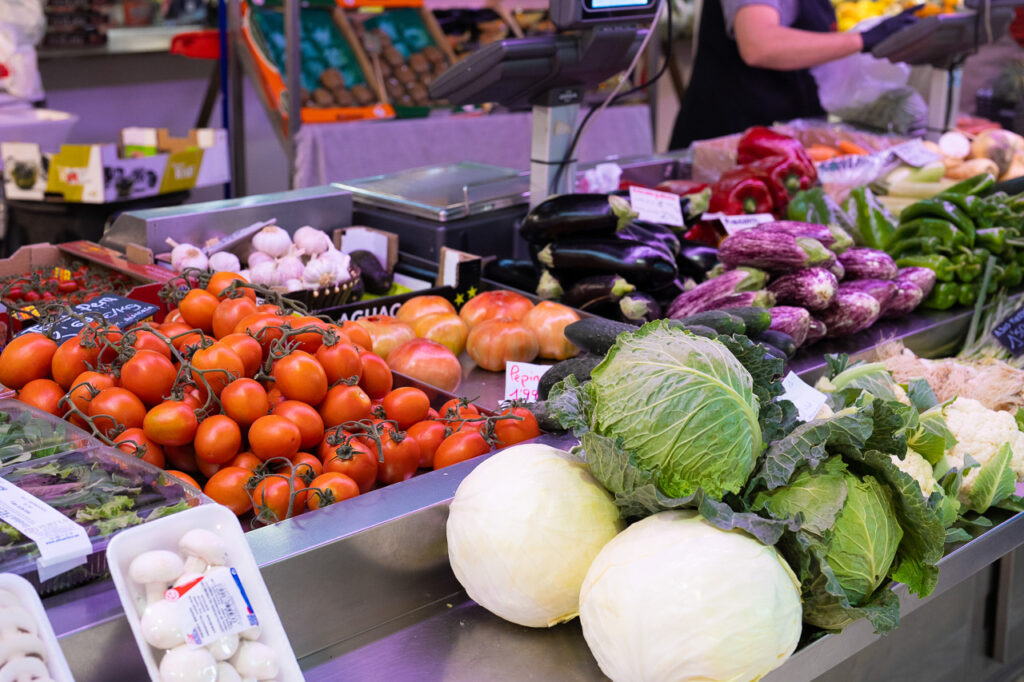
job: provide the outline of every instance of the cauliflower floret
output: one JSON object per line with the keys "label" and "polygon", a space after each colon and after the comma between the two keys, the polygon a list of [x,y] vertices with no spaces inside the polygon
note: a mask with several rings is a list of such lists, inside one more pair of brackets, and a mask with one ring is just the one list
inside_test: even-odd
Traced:
{"label": "cauliflower floret", "polygon": [[918,483],[925,499],[929,498],[935,489],[937,484],[931,464],[920,454],[912,449],[908,449],[903,459],[891,454],[891,460],[896,467],[913,478]]}
{"label": "cauliflower floret", "polygon": [[[1024,481],[1024,434],[1019,430],[1015,418],[1007,412],[990,410],[977,400],[959,397],[944,409],[943,414],[947,425],[958,443],[945,455],[951,466],[962,469],[964,465],[965,455],[969,455],[980,464],[984,464],[996,454],[1004,443],[1008,443],[1012,452],[1010,467],[1019,481]],[[961,491],[961,500],[965,500],[979,473],[979,468],[974,468],[965,475]]]}

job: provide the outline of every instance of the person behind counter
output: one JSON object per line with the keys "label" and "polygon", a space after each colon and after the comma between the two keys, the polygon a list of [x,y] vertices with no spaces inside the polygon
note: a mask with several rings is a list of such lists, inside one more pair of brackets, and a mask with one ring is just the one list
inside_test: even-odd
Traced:
{"label": "person behind counter", "polygon": [[770,125],[775,122],[824,115],[811,67],[861,52],[868,52],[887,37],[915,22],[915,6],[863,32],[835,33],[836,17],[830,0],[704,0],[697,39],[697,52],[692,76],[676,122],[670,147],[674,149],[688,146],[691,142],[739,132],[753,125]]}

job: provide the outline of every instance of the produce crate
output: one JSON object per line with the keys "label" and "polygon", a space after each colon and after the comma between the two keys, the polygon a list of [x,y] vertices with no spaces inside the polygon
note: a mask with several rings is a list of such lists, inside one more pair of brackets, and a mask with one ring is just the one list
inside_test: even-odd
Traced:
{"label": "produce crate", "polygon": [[1024,102],[1011,102],[995,98],[991,89],[977,91],[975,102],[976,106],[975,114],[999,124],[1005,129],[1020,134],[1024,133]]}

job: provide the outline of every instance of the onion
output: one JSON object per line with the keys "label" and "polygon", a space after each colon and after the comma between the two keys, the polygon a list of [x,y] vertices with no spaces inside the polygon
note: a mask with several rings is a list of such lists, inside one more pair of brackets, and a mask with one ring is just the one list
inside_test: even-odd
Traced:
{"label": "onion", "polygon": [[301,279],[304,271],[304,266],[302,261],[298,256],[292,255],[287,255],[277,261],[276,265],[279,278],[282,282],[293,279]]}
{"label": "onion", "polygon": [[286,231],[275,225],[270,225],[261,229],[252,239],[252,244],[254,248],[276,258],[283,256],[288,252],[292,245],[291,239]]}
{"label": "onion", "polygon": [[253,250],[247,258],[248,267],[253,268],[262,263],[273,262],[274,258],[264,252]]}
{"label": "onion", "polygon": [[971,153],[971,142],[964,134],[958,131],[950,131],[943,134],[938,141],[939,148],[944,156],[956,159],[964,159]]}
{"label": "onion", "polygon": [[232,272],[236,273],[242,268],[238,257],[232,253],[225,251],[214,253],[209,259],[209,264],[210,268],[217,272]]}
{"label": "onion", "polygon": [[313,256],[321,254],[333,248],[330,238],[327,234],[319,230],[309,226],[302,226],[294,233],[294,244],[301,252],[307,255]]}

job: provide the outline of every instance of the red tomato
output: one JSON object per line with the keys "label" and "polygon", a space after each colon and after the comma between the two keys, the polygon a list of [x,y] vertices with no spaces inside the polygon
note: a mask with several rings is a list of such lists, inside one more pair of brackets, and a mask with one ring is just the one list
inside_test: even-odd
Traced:
{"label": "red tomato", "polygon": [[[209,348],[196,351],[191,360],[193,381],[202,389],[203,383],[200,375],[209,385],[214,394],[219,396],[224,387],[236,379],[244,376],[245,370],[244,364],[238,354],[226,345],[216,343]],[[207,370],[200,372],[194,370]]]}
{"label": "red tomato", "polygon": [[264,462],[250,452],[242,452],[237,455],[225,465],[229,466],[245,468],[255,472],[263,465]]}
{"label": "red tomato", "polygon": [[538,340],[539,357],[548,359],[561,360],[576,356],[580,349],[565,337],[564,330],[566,326],[580,319],[578,314],[567,306],[551,301],[541,301],[521,319],[523,324],[533,331]]}
{"label": "red tomato", "polygon": [[496,420],[494,426],[494,434],[498,441],[497,447],[504,447],[539,437],[540,431],[536,418],[529,410],[523,407],[511,407],[503,410],[499,413],[499,417],[504,416],[509,416],[514,418]]}
{"label": "red tomato", "polygon": [[301,481],[291,481],[279,475],[270,475],[260,480],[253,491],[253,498],[254,510],[261,521],[273,523],[297,515],[306,509],[308,493],[302,490],[306,485]]}
{"label": "red tomato", "polygon": [[146,436],[141,428],[135,427],[128,429],[114,439],[116,446],[129,455],[136,456],[160,468],[165,467],[165,456],[161,447]]}
{"label": "red tomato", "polygon": [[164,446],[163,448],[166,460],[169,465],[175,469],[185,471],[191,473],[198,473],[200,470],[197,464],[194,450],[191,443],[181,446]]}
{"label": "red tomato", "polygon": [[276,385],[271,385],[267,390],[268,401],[271,409],[275,407],[286,400],[286,399],[280,390]]}
{"label": "red tomato", "polygon": [[316,477],[310,484],[307,506],[311,511],[347,499],[358,496],[360,492],[358,484],[350,477],[344,474],[336,472],[327,472]]}
{"label": "red tomato", "polygon": [[234,513],[240,516],[252,509],[252,501],[246,488],[249,481],[253,477],[253,472],[239,467],[226,467],[216,472],[209,480],[203,489],[204,493],[215,501],[227,507]]}
{"label": "red tomato", "polygon": [[288,475],[294,470],[296,480],[301,479],[306,485],[317,476],[323,473],[323,464],[318,458],[311,454],[304,452],[299,452],[288,460],[291,466],[282,462],[273,467],[275,472]]}
{"label": "red tomato", "polygon": [[[192,408],[186,402],[169,400],[161,403],[152,408],[144,415],[144,420],[141,424],[146,436],[158,444],[165,446],[183,446],[192,442],[198,427],[198,420]],[[90,408],[95,409],[96,399]],[[178,465],[176,468],[185,468]]]}
{"label": "red tomato", "polygon": [[233,332],[247,334],[254,337],[260,344],[265,356],[269,351],[272,343],[282,337],[283,333],[282,329],[285,325],[284,318],[274,313],[266,312],[256,312],[241,319],[236,325]]}
{"label": "red tomato", "polygon": [[[205,290],[220,298],[228,287],[236,280],[245,283],[249,282],[241,275],[227,271],[214,273],[210,278]],[[254,301],[255,299],[255,291],[251,288],[239,288],[238,290],[246,297]]]}
{"label": "red tomato", "polygon": [[462,308],[459,313],[460,318],[466,323],[471,330],[477,325],[487,320],[503,318],[514,320],[521,320],[533,307],[533,303],[522,295],[506,290],[482,292],[468,301]]}
{"label": "red tomato", "polygon": [[83,413],[88,414],[88,407],[95,393],[116,386],[116,381],[112,376],[89,370],[78,375],[72,382],[69,397],[74,406]]}
{"label": "red tomato", "polygon": [[434,468],[438,469],[488,453],[492,449],[477,430],[465,430],[453,434],[444,440],[437,449],[434,456]]}
{"label": "red tomato", "polygon": [[140,399],[133,393],[123,388],[115,387],[101,390],[90,402],[88,408],[88,415],[92,418],[97,429],[107,436],[118,425],[122,425],[127,428],[143,426],[143,419],[147,416],[146,408]]}
{"label": "red tomato", "polygon": [[415,334],[409,325],[389,316],[376,315],[360,318],[355,322],[367,331],[372,340],[372,351],[386,361],[392,351],[406,342],[415,339]]}
{"label": "red tomato", "polygon": [[324,333],[328,328],[328,323],[312,316],[304,316],[300,317],[286,317],[286,325],[295,330],[306,328],[311,330],[290,337],[290,341],[298,344],[297,349],[312,354],[316,353],[323,343]]}
{"label": "red tomato", "polygon": [[336,446],[326,445],[326,437],[320,451],[323,456],[324,472],[333,472],[342,473],[352,478],[357,484],[361,493],[365,493],[372,489],[376,481],[378,468],[378,459],[364,443],[353,439],[350,443]]}
{"label": "red tomato", "polygon": [[213,333],[213,315],[220,302],[216,295],[202,289],[191,289],[177,306],[185,323],[208,334]]}
{"label": "red tomato", "polygon": [[212,326],[214,335],[218,340],[234,332],[235,328],[242,319],[256,312],[256,305],[253,300],[243,296],[243,297],[222,300],[215,310],[212,319]]}
{"label": "red tomato", "polygon": [[328,428],[348,422],[369,418],[371,414],[371,402],[367,394],[359,386],[348,386],[344,384],[340,384],[330,389],[323,401],[318,407],[319,413],[323,420],[324,426]]}
{"label": "red tomato", "polygon": [[372,348],[372,338],[368,332],[361,326],[355,322],[350,320],[341,322],[340,329],[355,344],[360,346],[361,350],[370,351]]}
{"label": "red tomato", "polygon": [[18,393],[17,398],[27,404],[58,417],[63,415],[66,409],[59,406],[59,402],[65,395],[64,389],[52,379],[36,379],[27,383]]}
{"label": "red tomato", "polygon": [[358,350],[348,337],[340,335],[338,342],[332,345],[322,345],[316,352],[316,358],[321,364],[327,376],[328,383],[332,385],[341,380],[355,376],[358,380],[362,374],[362,364]]}
{"label": "red tomato", "polygon": [[397,431],[390,427],[385,427],[380,437],[381,441],[381,453],[377,453],[377,442],[368,436],[362,440],[373,454],[378,454],[378,462],[377,480],[384,485],[388,485],[406,480],[414,475],[419,465],[420,458],[419,445],[415,439],[408,437],[405,432]]}
{"label": "red tomato", "polygon": [[144,330],[137,330],[132,333],[133,340],[132,347],[136,350],[148,350],[160,353],[170,360],[173,359],[173,356],[170,345],[153,332]]}
{"label": "red tomato", "polygon": [[20,389],[32,380],[50,377],[52,360],[58,348],[56,343],[41,333],[31,332],[12,338],[0,354],[0,383],[12,389]]}
{"label": "red tomato", "polygon": [[272,374],[276,384],[286,399],[301,401],[311,405],[317,405],[324,401],[328,391],[328,379],[323,367],[314,357],[307,352],[296,350],[274,363]]}
{"label": "red tomato", "polygon": [[390,354],[387,361],[392,370],[449,392],[455,391],[461,382],[462,368],[458,358],[447,348],[439,343],[426,339],[415,339],[401,346]]}
{"label": "red tomato", "polygon": [[180,312],[177,308],[175,308],[166,314],[162,323],[162,324],[179,323],[183,322]]}
{"label": "red tomato", "polygon": [[371,399],[383,398],[392,389],[393,379],[391,369],[384,360],[374,353],[366,351],[361,351],[360,356],[363,372],[358,384]]}
{"label": "red tomato", "polygon": [[195,434],[194,444],[197,460],[211,464],[221,465],[229,461],[239,453],[242,439],[240,426],[229,417],[224,415],[214,415],[204,420],[199,424]]}
{"label": "red tomato", "polygon": [[292,400],[287,400],[274,407],[273,414],[284,417],[296,425],[299,429],[301,437],[300,447],[309,449],[315,447],[320,443],[324,436],[324,423],[323,419],[316,409],[303,402]]}
{"label": "red tomato", "polygon": [[449,349],[456,357],[464,351],[469,328],[455,312],[449,313],[436,313],[419,318],[412,322],[413,329],[417,336],[437,342]]}
{"label": "red tomato", "polygon": [[246,334],[238,334],[232,333],[220,339],[220,343],[235,351],[243,361],[245,375],[249,377],[253,376],[259,368],[263,360],[263,350],[259,343],[253,338]]}
{"label": "red tomato", "polygon": [[258,419],[249,427],[248,436],[250,448],[254,455],[265,461],[274,457],[281,457],[288,458],[294,456],[299,450],[301,439],[301,434],[297,426],[284,417],[277,415],[268,415]]}
{"label": "red tomato", "polygon": [[422,390],[411,387],[404,387],[392,390],[384,399],[382,403],[387,419],[397,422],[399,430],[405,430],[414,424],[426,418],[430,406],[428,397]]}
{"label": "red tomato", "polygon": [[176,478],[183,482],[188,484],[201,491],[202,488],[193,477],[181,471],[173,470],[165,470],[165,474]]}
{"label": "red tomato", "polygon": [[207,479],[211,478],[214,474],[225,466],[221,464],[207,462],[197,457],[196,460],[196,464],[200,474]]}
{"label": "red tomato", "polygon": [[412,325],[414,321],[427,316],[437,314],[456,314],[455,309],[451,302],[441,296],[431,295],[421,295],[410,299],[401,305],[395,316],[397,320]]}
{"label": "red tomato", "polygon": [[247,427],[259,418],[268,414],[270,410],[269,398],[266,391],[260,383],[252,379],[246,378],[237,379],[226,386],[221,393],[220,398],[224,413],[241,426]]}
{"label": "red tomato", "polygon": [[63,342],[56,350],[52,357],[50,366],[52,378],[64,389],[68,390],[77,376],[89,369],[89,365],[95,366],[99,352],[99,348],[86,348],[80,344],[81,338],[79,334]]}
{"label": "red tomato", "polygon": [[137,352],[121,367],[121,386],[133,392],[148,406],[153,406],[161,402],[171,390],[177,377],[177,370],[171,361],[157,351],[142,350]]}
{"label": "red tomato", "polygon": [[467,352],[477,365],[489,371],[503,371],[507,361],[529,362],[536,358],[539,346],[536,334],[521,322],[506,318],[485,320],[472,327],[467,340]]}
{"label": "red tomato", "polygon": [[446,433],[447,428],[445,424],[440,421],[420,421],[408,428],[407,433],[409,437],[415,439],[419,445],[420,453],[419,468],[432,468],[436,451],[440,444],[449,434]]}

